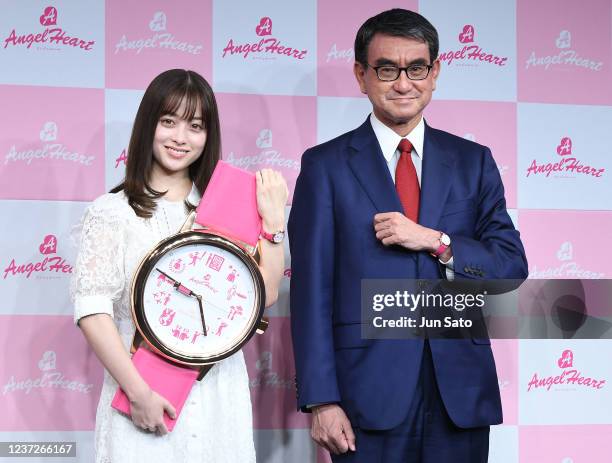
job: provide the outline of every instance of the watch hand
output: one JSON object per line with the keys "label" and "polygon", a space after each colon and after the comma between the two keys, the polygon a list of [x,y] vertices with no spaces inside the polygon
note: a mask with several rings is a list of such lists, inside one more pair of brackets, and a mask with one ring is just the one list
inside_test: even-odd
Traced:
{"label": "watch hand", "polygon": [[196,297],[198,301],[201,318],[203,330],[203,335],[207,337],[207,331],[205,322],[203,309],[202,302],[202,298],[199,294],[195,294],[195,298]]}
{"label": "watch hand", "polygon": [[155,269],[162,274],[162,275],[173,283],[174,288],[178,291],[187,296],[195,296],[195,293],[180,282],[177,280],[171,277],[166,273],[158,268]]}
{"label": "watch hand", "polygon": [[[166,273],[160,269],[156,267],[155,269],[162,274],[166,278],[172,282],[175,289],[185,295],[190,296],[197,298],[200,305],[201,318],[203,323],[204,335],[206,335],[206,326],[204,322],[204,317],[202,304],[201,302],[202,296],[194,292],[188,288],[184,286],[181,282],[171,277]],[[228,310],[220,307],[213,303],[207,300],[207,307],[209,306],[224,314],[226,317],[229,313]]]}

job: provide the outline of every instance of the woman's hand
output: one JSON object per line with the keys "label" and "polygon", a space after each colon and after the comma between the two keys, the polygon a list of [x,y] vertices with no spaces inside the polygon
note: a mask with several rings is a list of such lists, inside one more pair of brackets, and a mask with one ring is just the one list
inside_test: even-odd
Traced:
{"label": "woman's hand", "polygon": [[256,173],[257,185],[257,198],[258,212],[262,218],[264,230],[269,233],[273,233],[280,230],[284,230],[285,224],[285,207],[288,195],[288,190],[286,182],[281,173],[270,169],[262,169]]}
{"label": "woman's hand", "polygon": [[160,435],[164,435],[168,433],[163,417],[164,411],[173,419],[176,419],[176,413],[174,408],[170,402],[154,391],[147,387],[147,389],[140,392],[130,399],[131,416],[134,424],[141,429],[146,431],[155,432]]}
{"label": "woman's hand", "polygon": [[109,314],[103,313],[90,315],[79,319],[79,325],[87,340],[101,362],[117,382],[130,400],[132,420],[135,425],[144,430],[155,432],[160,435],[168,433],[163,418],[164,409],[172,419],[176,419],[176,413],[172,405],[164,398],[150,389],[148,385],[140,375],[123,343],[116,326]]}

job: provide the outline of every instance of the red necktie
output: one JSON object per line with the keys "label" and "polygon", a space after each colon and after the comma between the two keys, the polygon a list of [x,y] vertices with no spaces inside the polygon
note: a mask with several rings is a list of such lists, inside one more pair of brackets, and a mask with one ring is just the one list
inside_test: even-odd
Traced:
{"label": "red necktie", "polygon": [[404,210],[406,217],[416,222],[418,221],[419,197],[420,191],[416,170],[411,157],[412,145],[408,139],[402,139],[399,144],[398,148],[401,154],[396,168],[395,177],[395,183],[399,198]]}

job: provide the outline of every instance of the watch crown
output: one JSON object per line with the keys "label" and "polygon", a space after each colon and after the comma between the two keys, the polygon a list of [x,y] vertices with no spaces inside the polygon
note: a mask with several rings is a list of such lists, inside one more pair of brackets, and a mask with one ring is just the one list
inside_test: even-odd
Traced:
{"label": "watch crown", "polygon": [[269,325],[269,322],[267,318],[262,318],[259,322],[256,332],[258,333],[256,334],[262,334],[265,332]]}

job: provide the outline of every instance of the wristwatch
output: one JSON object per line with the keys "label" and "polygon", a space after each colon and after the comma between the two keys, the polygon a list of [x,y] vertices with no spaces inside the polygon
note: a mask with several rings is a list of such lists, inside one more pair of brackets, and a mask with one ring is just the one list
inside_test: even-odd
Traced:
{"label": "wristwatch", "polygon": [[265,231],[262,229],[261,233],[261,237],[262,237],[270,242],[274,244],[278,244],[282,242],[284,239],[285,235],[285,231],[283,230],[278,231],[274,233],[269,233]]}
{"label": "wristwatch", "polygon": [[447,248],[451,245],[451,240],[449,236],[443,232],[440,232],[440,236],[439,240],[440,244],[438,248],[435,252],[431,253],[432,256],[437,258],[445,252]]}

